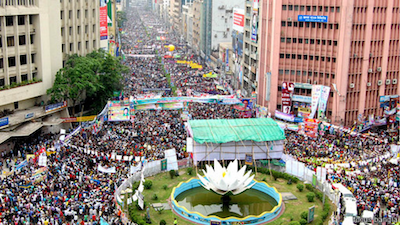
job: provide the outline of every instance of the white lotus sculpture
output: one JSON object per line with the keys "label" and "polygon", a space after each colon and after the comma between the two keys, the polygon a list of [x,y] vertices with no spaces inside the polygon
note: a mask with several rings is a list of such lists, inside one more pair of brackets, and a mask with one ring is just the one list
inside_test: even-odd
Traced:
{"label": "white lotus sculpture", "polygon": [[238,171],[238,163],[236,159],[229,164],[227,168],[223,168],[218,161],[214,158],[214,169],[210,166],[206,164],[206,171],[202,170],[205,176],[203,177],[199,175],[198,176],[201,182],[200,183],[205,189],[214,191],[216,193],[222,195],[227,195],[231,194],[236,195],[241,193],[246,190],[250,188],[256,183],[250,184],[254,177],[254,175],[250,176],[252,171],[250,171],[245,174],[246,166],[244,166]]}

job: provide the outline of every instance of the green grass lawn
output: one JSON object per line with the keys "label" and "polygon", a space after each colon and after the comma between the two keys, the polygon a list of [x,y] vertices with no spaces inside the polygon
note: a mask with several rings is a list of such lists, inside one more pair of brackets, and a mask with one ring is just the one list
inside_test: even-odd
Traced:
{"label": "green grass lawn", "polygon": [[[275,180],[271,179],[269,175],[258,173],[256,177],[257,181],[262,181],[264,178],[269,185],[276,188],[279,192],[292,192],[299,200],[292,200],[285,203],[285,211],[280,217],[269,224],[278,225],[283,225],[288,224],[291,220],[296,221],[300,221],[300,214],[305,211],[308,211],[308,208],[315,205],[315,219],[311,224],[317,224],[320,220],[320,216],[322,212],[323,205],[321,201],[315,198],[315,202],[308,202],[306,196],[309,191],[305,189],[301,192],[297,191],[296,184],[288,185],[286,180],[282,179]],[[177,186],[180,182],[185,181],[195,176],[195,171],[193,172],[193,176],[186,175],[186,168],[179,171],[181,175],[172,179],[170,178],[169,173],[161,173],[153,177],[146,178],[146,180],[150,180],[154,183],[149,191],[145,189],[143,194],[144,196],[146,205],[149,205],[153,203],[166,203],[172,191],[173,187]],[[178,217],[170,210],[165,210],[161,212],[161,214],[150,207],[150,213],[152,224],[158,225],[163,218],[167,223],[173,225],[174,218],[178,218],[178,225],[187,224],[191,224],[191,223]],[[145,211],[138,211],[139,215],[145,216]],[[159,199],[156,200],[152,200],[155,193]],[[167,189],[162,188],[167,184]],[[324,224],[328,224],[328,218]],[[330,201],[329,200],[326,196],[326,201]],[[332,204],[331,209],[335,208]]]}

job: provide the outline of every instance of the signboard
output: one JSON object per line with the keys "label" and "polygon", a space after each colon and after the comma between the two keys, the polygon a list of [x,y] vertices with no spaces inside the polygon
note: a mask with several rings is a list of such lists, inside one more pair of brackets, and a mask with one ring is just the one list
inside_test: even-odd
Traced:
{"label": "signboard", "polygon": [[313,85],[312,84],[304,83],[294,83],[295,87],[295,88],[306,89],[312,89]]}
{"label": "signboard", "polygon": [[315,119],[305,119],[304,122],[304,129],[305,135],[310,136],[308,137],[316,138],[318,131],[318,123],[319,121]]}
{"label": "signboard", "polygon": [[308,213],[307,223],[311,223],[314,219],[315,210],[315,206],[313,206],[309,208]]}
{"label": "signboard", "polygon": [[318,22],[327,23],[328,21],[328,16],[324,16],[310,15],[298,15],[298,21],[301,22]]}
{"label": "signboard", "polygon": [[62,102],[58,103],[57,103],[45,106],[45,113],[47,113],[59,110],[63,108],[66,108],[67,106],[67,101]]}
{"label": "signboard", "polygon": [[292,107],[291,100],[291,95],[294,90],[294,85],[293,83],[283,82],[282,85],[282,108],[284,113],[289,114],[290,114],[291,110],[291,105]]}
{"label": "signboard", "polygon": [[321,96],[322,85],[314,85],[312,89],[312,96],[311,109],[311,113],[309,117],[310,118],[314,118],[318,106],[319,100]]}
{"label": "signboard", "polygon": [[161,162],[161,171],[163,171],[167,170],[167,159],[162,159]]}
{"label": "signboard", "polygon": [[249,154],[246,154],[245,157],[245,165],[253,165],[253,155]]}
{"label": "signboard", "polygon": [[92,115],[94,116],[88,116],[78,117],[62,118],[60,118],[64,120],[63,123],[79,122],[92,121],[96,118],[96,115]]}
{"label": "signboard", "polygon": [[330,87],[324,86],[323,86],[321,90],[321,96],[319,100],[318,107],[318,117],[319,119],[323,119],[325,117],[325,113],[328,99],[329,97],[330,91]]}
{"label": "signboard", "polygon": [[310,103],[312,102],[312,98],[308,96],[296,95],[292,95],[292,101],[301,102]]}
{"label": "signboard", "polygon": [[397,98],[400,96],[398,95],[388,95],[384,96],[380,96],[379,98],[379,102],[382,102],[380,103],[390,101],[392,99]]}
{"label": "signboard", "polygon": [[243,33],[244,31],[244,9],[234,8],[233,11],[233,27],[232,25],[233,30]]}
{"label": "signboard", "polygon": [[99,12],[100,30],[100,40],[106,40],[107,38],[108,32],[107,15],[107,5],[105,5],[100,7]]}
{"label": "signboard", "polygon": [[219,221],[210,221],[210,225],[221,225],[221,222]]}
{"label": "signboard", "polygon": [[314,174],[313,173],[312,184],[315,188],[317,185],[317,176]]}
{"label": "signboard", "polygon": [[33,113],[29,113],[25,114],[25,119],[29,119],[34,117],[35,115],[35,113],[31,112]]}
{"label": "signboard", "polygon": [[107,0],[107,19],[108,27],[113,27],[112,15],[113,11],[113,7],[112,3],[113,4],[112,0]]}
{"label": "signboard", "polygon": [[108,120],[111,121],[129,121],[130,119],[130,110],[129,103],[125,103],[122,101],[110,101],[106,104],[108,104]]}

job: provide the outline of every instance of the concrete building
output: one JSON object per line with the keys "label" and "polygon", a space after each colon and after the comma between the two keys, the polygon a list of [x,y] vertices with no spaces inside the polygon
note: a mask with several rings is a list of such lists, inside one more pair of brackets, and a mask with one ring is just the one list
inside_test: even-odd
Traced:
{"label": "concrete building", "polygon": [[194,51],[195,54],[200,55],[200,44],[201,36],[200,38],[201,30],[201,23],[200,25],[201,19],[201,15],[203,4],[203,2],[198,1],[194,1],[193,4],[193,29],[193,33],[192,44],[191,46]]}
{"label": "concrete building", "polygon": [[259,9],[257,1],[246,0],[245,5],[245,22],[243,40],[243,56],[242,63],[243,61],[242,88],[242,95],[249,96],[256,91],[257,84],[258,56],[258,35],[259,13]]}
{"label": "concrete building", "polygon": [[188,3],[182,6],[182,31],[183,37],[186,41],[190,47],[192,45],[193,31],[193,3],[191,2]]}
{"label": "concrete building", "polygon": [[[259,82],[257,100],[258,104],[268,107],[269,112],[282,111],[282,82],[289,82],[294,83],[293,95],[297,95],[296,99],[310,101],[314,85],[323,85],[330,88],[325,116],[335,124],[352,125],[357,119],[372,115],[382,115],[383,111],[379,103],[379,96],[395,95],[399,94],[400,48],[399,42],[400,38],[400,1],[396,0],[332,0],[328,1],[318,0],[264,0],[260,2],[261,16],[260,20],[261,34],[259,38]],[[298,109],[294,108],[289,112],[296,115]],[[292,98],[292,106],[298,104]]]}
{"label": "concrete building", "polygon": [[[84,55],[100,48],[99,13],[100,1],[74,1],[60,0],[61,9],[60,13],[61,21],[61,39],[62,37],[61,47],[63,55],[63,67],[67,59],[67,55],[74,54]],[[115,31],[113,30],[115,37]]]}

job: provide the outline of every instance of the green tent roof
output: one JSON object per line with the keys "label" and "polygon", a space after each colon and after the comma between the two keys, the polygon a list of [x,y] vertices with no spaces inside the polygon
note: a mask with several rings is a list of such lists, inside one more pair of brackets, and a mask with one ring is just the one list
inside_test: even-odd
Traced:
{"label": "green tent roof", "polygon": [[221,143],[234,142],[249,140],[257,142],[270,141],[284,140],[285,138],[284,132],[272,118],[252,118],[250,119],[237,119],[205,120],[190,120],[189,123],[193,134],[193,138],[196,142],[201,144],[205,142],[210,143]]}

